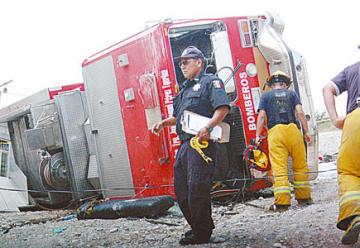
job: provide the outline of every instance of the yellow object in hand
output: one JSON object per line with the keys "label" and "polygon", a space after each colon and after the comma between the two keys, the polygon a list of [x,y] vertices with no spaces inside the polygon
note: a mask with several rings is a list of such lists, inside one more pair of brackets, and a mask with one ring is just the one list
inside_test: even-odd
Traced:
{"label": "yellow object in hand", "polygon": [[197,137],[192,137],[190,141],[190,146],[197,151],[200,155],[205,161],[207,163],[214,161],[209,157],[205,155],[205,153],[201,150],[208,147],[208,141],[204,141],[201,143],[199,142],[199,138]]}

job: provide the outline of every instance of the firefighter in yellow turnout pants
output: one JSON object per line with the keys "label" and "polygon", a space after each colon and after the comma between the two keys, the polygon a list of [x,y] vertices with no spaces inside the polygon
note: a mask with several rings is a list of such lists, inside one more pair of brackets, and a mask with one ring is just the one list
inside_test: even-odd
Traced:
{"label": "firefighter in yellow turnout pants", "polygon": [[[275,71],[267,80],[267,85],[272,89],[261,96],[258,112],[259,112],[257,123],[256,138],[256,143],[259,144],[261,132],[265,124],[265,118],[267,118],[269,155],[272,168],[272,173],[274,177],[274,182],[273,187],[275,199],[275,203],[268,207],[268,210],[277,211],[287,210],[291,203],[291,189],[288,174],[288,157],[292,156],[292,163],[294,178],[294,187],[295,197],[300,205],[306,205],[312,203],[308,171],[308,166],[306,160],[306,154],[304,140],[309,143],[311,142],[311,137],[308,131],[308,127],[299,97],[294,91],[288,89],[291,83],[290,78],[284,73],[280,71]],[[304,133],[304,138],[297,124],[297,117],[302,125]]]}
{"label": "firefighter in yellow turnout pants", "polygon": [[[359,157],[360,137],[360,61],[346,68],[328,83],[323,89],[324,101],[331,120],[334,126],[342,130],[341,144],[337,164],[339,189],[340,199],[339,204],[340,208],[338,218],[337,227],[345,232],[341,240],[343,244],[353,244],[357,242],[360,231],[360,161]],[[335,102],[335,97],[345,91],[348,91],[347,110],[347,117],[338,117]]]}

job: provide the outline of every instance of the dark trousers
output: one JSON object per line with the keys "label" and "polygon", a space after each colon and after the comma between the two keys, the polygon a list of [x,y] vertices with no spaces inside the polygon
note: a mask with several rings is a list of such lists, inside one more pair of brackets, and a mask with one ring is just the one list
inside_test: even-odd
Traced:
{"label": "dark trousers", "polygon": [[[183,143],[178,151],[174,167],[174,180],[176,197],[180,208],[185,218],[191,227],[196,238],[202,239],[206,239],[210,238],[213,229],[215,228],[211,214],[211,201],[210,192],[212,184],[212,179],[214,172],[214,162],[207,164],[199,154],[190,146],[189,141]],[[211,142],[209,142],[209,147],[203,150],[205,154],[215,160],[215,145]]]}

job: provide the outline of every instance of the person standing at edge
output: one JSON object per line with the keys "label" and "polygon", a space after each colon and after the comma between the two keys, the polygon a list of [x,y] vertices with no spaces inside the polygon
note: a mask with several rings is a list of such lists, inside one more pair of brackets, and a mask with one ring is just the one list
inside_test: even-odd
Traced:
{"label": "person standing at edge", "polygon": [[[337,164],[339,191],[340,196],[339,207],[339,214],[337,224],[337,229],[346,230],[341,240],[343,244],[353,244],[357,242],[360,231],[360,161],[359,157],[360,137],[360,85],[360,61],[347,67],[323,87],[323,94],[325,105],[331,121],[334,126],[342,130],[342,135],[341,142]],[[347,117],[338,117],[334,98],[345,91],[348,91],[347,108]]]}
{"label": "person standing at edge", "polygon": [[305,145],[303,137],[297,125],[296,114],[302,125],[306,142],[311,143],[311,138],[304,112],[299,98],[295,92],[288,89],[291,83],[290,79],[283,71],[275,71],[267,80],[267,85],[272,89],[261,96],[258,111],[259,112],[257,122],[256,138],[255,143],[259,144],[261,139],[260,135],[265,123],[265,117],[267,117],[268,125],[268,143],[272,174],[274,177],[274,182],[273,187],[275,200],[274,204],[267,206],[266,210],[273,211],[283,211],[288,209],[291,204],[291,197],[290,184],[288,176],[288,156],[292,156],[292,164],[294,176],[294,185],[295,197],[299,205],[307,205],[312,204],[311,194],[306,157]]}
{"label": "person standing at edge", "polygon": [[174,182],[176,198],[180,208],[184,216],[191,228],[179,242],[182,245],[208,243],[210,239],[213,229],[215,228],[212,217],[210,192],[212,183],[212,177],[214,173],[214,162],[208,163],[201,157],[197,151],[190,146],[190,140],[193,136],[182,131],[181,119],[184,111],[187,110],[203,116],[211,118],[207,124],[195,135],[199,138],[199,142],[208,141],[209,143],[208,147],[203,150],[206,155],[214,159],[215,157],[215,145],[210,139],[210,133],[214,127],[222,121],[228,113],[230,108],[228,98],[225,91],[223,82],[217,77],[204,72],[204,55],[199,49],[193,46],[188,46],[181,55],[179,64],[183,74],[186,79],[181,90],[174,100],[174,109],[173,116],[156,123],[152,128],[152,132],[157,134],[165,127],[176,125],[176,130],[181,141],[181,145],[177,153],[174,168]]}

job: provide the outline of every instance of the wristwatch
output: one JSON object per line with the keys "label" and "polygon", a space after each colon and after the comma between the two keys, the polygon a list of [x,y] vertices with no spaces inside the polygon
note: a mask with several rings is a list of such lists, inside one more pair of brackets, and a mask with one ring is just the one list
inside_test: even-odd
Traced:
{"label": "wristwatch", "polygon": [[214,128],[209,125],[206,125],[205,127],[209,133],[211,133],[213,129]]}

